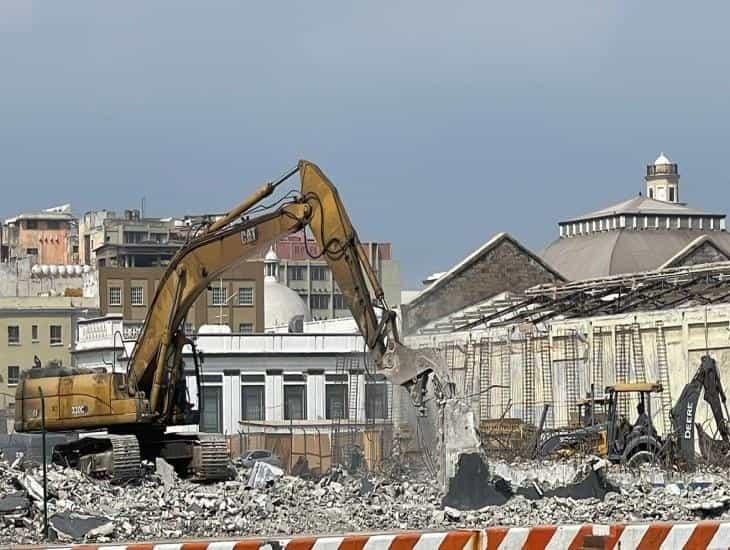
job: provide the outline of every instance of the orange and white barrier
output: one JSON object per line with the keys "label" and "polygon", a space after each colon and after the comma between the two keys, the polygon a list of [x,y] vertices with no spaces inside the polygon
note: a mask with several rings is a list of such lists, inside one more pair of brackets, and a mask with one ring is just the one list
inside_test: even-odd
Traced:
{"label": "orange and white barrier", "polygon": [[584,548],[608,550],[649,550],[682,549],[689,550],[730,549],[730,522],[704,521],[695,523],[669,523],[596,525],[558,526],[539,526],[528,528],[515,528],[495,527],[486,529],[484,538],[486,550],[542,550],[563,549],[576,550]]}
{"label": "orange and white barrier", "polygon": [[310,537],[295,537],[288,539],[250,539],[131,544],[83,545],[48,547],[54,550],[421,550],[576,550],[584,549],[619,550],[662,550],[666,549],[709,550],[730,549],[730,522],[703,521],[694,523],[668,523],[599,525],[595,524],[564,526],[507,527],[490,527],[483,530],[461,530],[442,532],[403,532],[397,533]]}

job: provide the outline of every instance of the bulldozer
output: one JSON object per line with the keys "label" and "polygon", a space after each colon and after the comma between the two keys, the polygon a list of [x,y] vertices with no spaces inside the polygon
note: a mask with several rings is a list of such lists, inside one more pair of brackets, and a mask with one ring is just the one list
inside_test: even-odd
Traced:
{"label": "bulldozer", "polygon": [[[171,260],[159,282],[124,373],[82,368],[35,368],[24,373],[17,387],[15,403],[15,429],[19,432],[35,432],[43,426],[49,432],[79,431],[94,432],[64,445],[56,446],[53,459],[92,474],[123,480],[140,476],[141,460],[163,457],[182,475],[203,481],[227,478],[229,459],[223,434],[169,432],[168,427],[200,424],[200,410],[191,403],[183,369],[183,347],[191,346],[198,396],[200,392],[202,366],[194,342],[184,335],[184,321],[189,310],[201,293],[229,267],[263,253],[281,236],[308,229],[312,233],[355,320],[377,372],[407,389],[416,408],[425,412],[425,397],[431,388],[440,403],[454,396],[454,386],[436,354],[407,348],[400,342],[395,313],[388,305],[380,285],[334,185],[314,163],[303,160],[279,179],[265,184],[222,217],[199,227],[196,232]],[[302,185],[268,206],[262,202],[297,173]],[[479,437],[463,438],[445,443],[444,448],[470,448]],[[465,425],[474,426],[473,420],[465,419]],[[432,374],[436,383],[428,384]]]}

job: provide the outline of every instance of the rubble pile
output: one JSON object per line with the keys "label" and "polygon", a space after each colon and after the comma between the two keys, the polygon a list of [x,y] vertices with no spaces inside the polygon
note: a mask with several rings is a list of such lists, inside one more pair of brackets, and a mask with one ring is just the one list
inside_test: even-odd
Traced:
{"label": "rubble pile", "polygon": [[[50,466],[48,472],[50,535],[60,541],[136,541],[156,539],[282,535],[408,529],[427,529],[563,523],[669,520],[691,520],[708,517],[730,517],[730,479],[727,471],[691,478],[657,479],[656,475],[634,475],[618,470],[608,470],[617,492],[607,492],[602,499],[571,497],[563,483],[597,468],[595,463],[587,468],[578,464],[568,467],[548,464],[494,465],[501,474],[500,485],[510,488],[510,497],[501,505],[489,505],[476,510],[461,511],[442,503],[444,496],[432,482],[349,474],[339,467],[318,480],[288,476],[275,467],[259,463],[252,469],[237,468],[233,480],[205,485],[181,480],[163,464],[149,465],[143,478],[127,485],[114,485],[107,481],[90,478],[76,470]],[[37,464],[16,460],[12,465],[0,460],[0,544],[29,544],[43,541],[42,471]],[[563,479],[564,474],[575,471],[573,478]]]}

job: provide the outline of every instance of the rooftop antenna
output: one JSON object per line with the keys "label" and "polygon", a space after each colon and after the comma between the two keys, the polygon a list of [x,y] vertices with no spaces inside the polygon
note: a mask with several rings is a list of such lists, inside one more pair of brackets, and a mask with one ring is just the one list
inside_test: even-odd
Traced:
{"label": "rooftop antenna", "polygon": [[140,204],[140,216],[143,220],[145,217],[145,211],[146,197],[143,196],[141,199]]}

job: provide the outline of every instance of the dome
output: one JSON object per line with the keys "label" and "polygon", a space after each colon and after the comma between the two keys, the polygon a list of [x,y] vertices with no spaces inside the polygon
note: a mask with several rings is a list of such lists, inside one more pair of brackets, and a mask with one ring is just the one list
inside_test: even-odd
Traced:
{"label": "dome", "polygon": [[673,164],[673,162],[662,152],[657,158],[654,162],[655,167],[656,166]]}
{"label": "dome", "polygon": [[209,334],[231,334],[231,328],[227,325],[221,325],[205,324],[200,326],[198,330],[198,335]]}
{"label": "dome", "polygon": [[274,277],[268,276],[264,278],[264,304],[265,330],[279,326],[286,326],[297,317],[301,317],[305,321],[311,320],[309,309],[306,304],[302,299],[295,291],[280,283]]}

